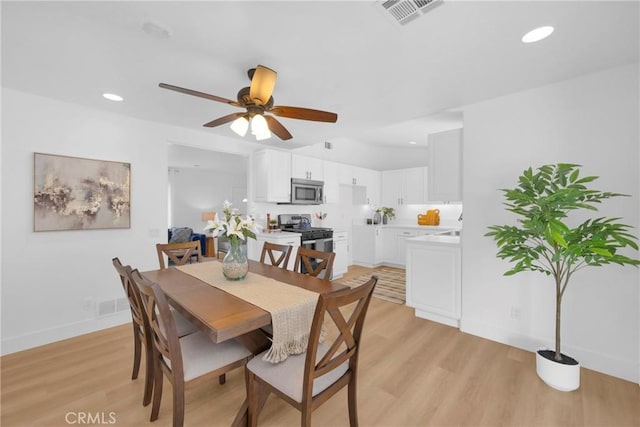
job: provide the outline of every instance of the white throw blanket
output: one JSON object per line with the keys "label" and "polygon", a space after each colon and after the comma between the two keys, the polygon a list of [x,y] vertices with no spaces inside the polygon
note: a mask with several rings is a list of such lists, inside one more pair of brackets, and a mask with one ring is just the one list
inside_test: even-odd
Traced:
{"label": "white throw blanket", "polygon": [[222,272],[222,264],[218,262],[204,262],[175,267],[185,273],[195,277],[210,285],[242,299],[267,311],[271,314],[273,333],[273,341],[271,347],[262,359],[274,363],[282,362],[290,355],[300,354],[306,351],[310,331],[319,294],[266,277],[250,272],[244,280],[231,282],[226,279]]}

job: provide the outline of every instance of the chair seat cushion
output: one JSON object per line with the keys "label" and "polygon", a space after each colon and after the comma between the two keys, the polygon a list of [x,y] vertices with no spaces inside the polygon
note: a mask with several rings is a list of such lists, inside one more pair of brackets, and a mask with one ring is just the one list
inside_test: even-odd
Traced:
{"label": "chair seat cushion", "polygon": [[218,344],[214,343],[208,336],[201,332],[197,332],[180,338],[180,344],[182,353],[184,370],[184,376],[185,382],[193,379],[247,357],[252,354],[243,346],[234,340],[226,341]]}
{"label": "chair seat cushion", "polygon": [[[262,360],[262,356],[267,352],[264,352],[251,359],[247,365],[248,369],[262,379],[298,402],[302,402],[303,377],[306,358],[306,353],[290,356],[284,361],[276,364]],[[344,362],[342,365],[326,374],[315,379],[311,395],[315,396],[330,386],[346,373],[348,369],[348,362]],[[316,361],[320,360],[328,350],[327,346],[321,343],[318,347]]]}

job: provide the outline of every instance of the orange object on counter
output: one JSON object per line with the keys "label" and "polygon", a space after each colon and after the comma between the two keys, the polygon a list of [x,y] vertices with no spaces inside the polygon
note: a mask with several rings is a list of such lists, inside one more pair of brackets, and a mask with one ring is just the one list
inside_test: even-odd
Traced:
{"label": "orange object on counter", "polygon": [[439,213],[439,209],[432,210],[427,210],[426,214],[418,214],[417,219],[419,225],[435,225],[435,226],[439,225],[440,221]]}

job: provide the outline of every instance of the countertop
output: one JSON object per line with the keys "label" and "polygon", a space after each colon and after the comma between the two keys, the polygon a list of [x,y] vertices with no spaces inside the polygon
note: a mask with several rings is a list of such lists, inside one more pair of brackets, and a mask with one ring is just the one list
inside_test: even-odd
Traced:
{"label": "countertop", "polygon": [[391,228],[399,228],[408,229],[425,230],[442,231],[455,230],[461,230],[463,226],[452,226],[440,225],[436,226],[412,224],[406,223],[393,223],[391,224],[354,224],[354,226],[370,227]]}
{"label": "countertop", "polygon": [[409,238],[406,239],[407,244],[413,243],[420,244],[433,244],[453,246],[460,246],[460,236],[454,236],[444,235],[432,234],[430,235],[426,235]]}

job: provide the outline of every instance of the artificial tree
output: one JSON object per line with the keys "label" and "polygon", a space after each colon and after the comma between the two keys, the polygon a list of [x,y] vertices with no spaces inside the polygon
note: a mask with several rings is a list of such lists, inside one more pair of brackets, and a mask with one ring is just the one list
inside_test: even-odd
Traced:
{"label": "artificial tree", "polygon": [[632,248],[638,251],[637,237],[629,232],[632,227],[619,222],[620,218],[598,218],[588,219],[576,226],[570,226],[572,219],[568,215],[571,211],[597,210],[596,205],[607,199],[627,195],[590,189],[585,185],[599,178],[595,176],[580,177],[580,165],[561,163],[554,165],[543,165],[534,172],[531,167],[525,170],[518,180],[518,186],[513,189],[502,189],[506,199],[507,210],[519,216],[517,225],[490,226],[487,235],[494,238],[499,249],[497,257],[513,262],[514,266],[503,274],[507,276],[524,271],[538,271],[554,278],[556,290],[555,361],[562,362],[568,357],[561,354],[561,303],[571,277],[577,271],[588,266],[600,266],[613,263],[621,265],[639,265],[640,261],[620,253],[623,248]]}

